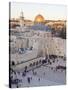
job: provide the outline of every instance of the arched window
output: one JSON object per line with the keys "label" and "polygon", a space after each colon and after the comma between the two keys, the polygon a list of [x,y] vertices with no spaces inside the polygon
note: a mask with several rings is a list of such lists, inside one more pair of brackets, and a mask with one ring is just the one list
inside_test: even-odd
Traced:
{"label": "arched window", "polygon": [[37,60],[36,65],[38,65],[38,61]]}
{"label": "arched window", "polygon": [[35,62],[34,61],[33,66],[35,66]]}
{"label": "arched window", "polygon": [[41,62],[41,60],[39,60],[39,65]]}
{"label": "arched window", "polygon": [[30,66],[31,68],[32,64],[31,62],[29,66]]}

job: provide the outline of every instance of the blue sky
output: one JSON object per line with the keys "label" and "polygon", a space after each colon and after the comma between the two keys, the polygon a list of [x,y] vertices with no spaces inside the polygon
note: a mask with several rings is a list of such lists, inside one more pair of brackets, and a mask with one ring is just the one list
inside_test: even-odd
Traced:
{"label": "blue sky", "polygon": [[11,18],[18,18],[20,16],[20,12],[22,12],[23,11],[25,19],[27,19],[34,20],[35,16],[39,14],[43,15],[46,21],[47,19],[54,20],[66,20],[66,13],[67,15],[66,9],[67,9],[65,5],[56,5],[52,4],[54,5],[50,4],[46,4],[34,3],[28,3],[16,2],[12,2],[11,5]]}

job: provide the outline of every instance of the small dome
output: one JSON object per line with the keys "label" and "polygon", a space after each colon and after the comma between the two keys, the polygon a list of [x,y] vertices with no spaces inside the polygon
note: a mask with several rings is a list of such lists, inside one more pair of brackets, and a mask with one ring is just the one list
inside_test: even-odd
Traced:
{"label": "small dome", "polygon": [[36,16],[34,22],[39,23],[43,23],[45,21],[43,16],[39,14],[39,15]]}

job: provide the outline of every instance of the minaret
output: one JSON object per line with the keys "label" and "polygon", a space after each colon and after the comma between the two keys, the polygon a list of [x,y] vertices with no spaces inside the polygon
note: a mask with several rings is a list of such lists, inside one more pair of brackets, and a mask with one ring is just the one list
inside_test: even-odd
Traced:
{"label": "minaret", "polygon": [[24,25],[24,19],[23,12],[21,12],[20,15],[20,26],[23,27]]}

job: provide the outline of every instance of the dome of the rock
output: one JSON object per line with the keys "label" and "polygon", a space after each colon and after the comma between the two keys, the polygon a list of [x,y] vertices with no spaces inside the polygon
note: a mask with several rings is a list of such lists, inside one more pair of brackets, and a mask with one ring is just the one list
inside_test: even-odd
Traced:
{"label": "dome of the rock", "polygon": [[39,14],[39,15],[36,16],[34,22],[39,23],[43,23],[45,21],[43,16]]}

